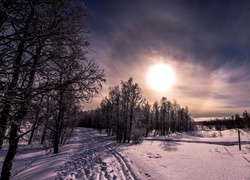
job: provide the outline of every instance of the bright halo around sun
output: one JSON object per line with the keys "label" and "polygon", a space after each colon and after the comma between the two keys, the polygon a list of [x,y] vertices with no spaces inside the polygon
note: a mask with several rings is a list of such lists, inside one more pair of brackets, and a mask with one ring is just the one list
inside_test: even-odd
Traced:
{"label": "bright halo around sun", "polygon": [[166,64],[154,64],[150,69],[148,75],[148,81],[152,89],[153,89],[156,91],[162,92],[165,91],[169,90],[174,84],[175,82],[175,75],[174,71],[172,67]]}

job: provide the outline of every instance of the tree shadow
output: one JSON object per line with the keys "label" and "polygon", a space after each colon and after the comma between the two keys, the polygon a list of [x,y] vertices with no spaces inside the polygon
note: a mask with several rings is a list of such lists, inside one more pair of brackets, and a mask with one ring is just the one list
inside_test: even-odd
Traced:
{"label": "tree shadow", "polygon": [[187,132],[178,132],[171,134],[168,135],[164,138],[171,139],[171,138],[178,139],[192,139],[199,138],[203,138],[205,137],[204,134],[199,133],[199,132],[194,131],[191,131]]}
{"label": "tree shadow", "polygon": [[177,151],[178,149],[177,145],[178,146],[182,144],[179,143],[174,141],[162,141],[159,145],[160,148],[164,150],[169,152],[173,151]]}

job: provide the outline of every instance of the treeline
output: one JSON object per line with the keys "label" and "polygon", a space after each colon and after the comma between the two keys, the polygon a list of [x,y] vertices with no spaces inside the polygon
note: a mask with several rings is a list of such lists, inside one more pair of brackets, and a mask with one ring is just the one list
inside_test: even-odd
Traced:
{"label": "treeline", "polygon": [[245,128],[249,129],[250,127],[250,114],[246,111],[244,111],[241,117],[239,114],[235,114],[235,115],[229,118],[217,119],[219,118],[213,119],[212,119],[205,121],[201,121],[195,122],[195,125],[203,130],[207,128],[211,129],[214,128],[217,130],[232,129],[238,128],[241,129]]}
{"label": "treeline", "polygon": [[146,99],[143,99],[141,89],[137,83],[133,83],[133,79],[131,78],[127,81],[121,81],[121,88],[117,86],[110,88],[109,95],[103,99],[100,105],[97,109],[90,111],[83,112],[83,118],[80,123],[80,126],[87,127],[98,128],[100,131],[105,130],[108,136],[115,135],[119,143],[124,143],[133,141],[137,142],[142,140],[142,137],[147,136],[152,132],[156,135],[165,135],[169,133],[178,131],[178,132],[194,130],[193,121],[191,118],[188,107],[182,108],[176,101],[172,102],[165,97],[160,100],[160,103],[156,101],[152,106]]}
{"label": "treeline", "polygon": [[41,144],[47,144],[54,149],[54,153],[58,153],[60,144],[65,142],[74,128],[79,122],[82,102],[88,101],[101,89],[101,84],[105,81],[103,68],[91,60],[85,58],[89,44],[85,37],[85,18],[86,18],[84,5],[81,1],[63,0],[48,0],[44,1],[36,0],[2,0],[0,3],[0,105],[0,150],[6,142],[8,150],[2,165],[1,179],[4,180],[10,179],[11,175],[12,162],[18,149],[18,143],[21,138],[27,140],[30,145],[34,139],[39,140]]}

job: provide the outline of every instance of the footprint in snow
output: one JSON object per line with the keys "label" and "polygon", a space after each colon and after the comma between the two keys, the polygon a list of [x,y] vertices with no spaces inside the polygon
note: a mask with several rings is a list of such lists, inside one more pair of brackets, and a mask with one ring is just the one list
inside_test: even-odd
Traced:
{"label": "footprint in snow", "polygon": [[152,158],[161,158],[163,157],[159,154],[153,155],[155,154],[151,154],[147,157]]}

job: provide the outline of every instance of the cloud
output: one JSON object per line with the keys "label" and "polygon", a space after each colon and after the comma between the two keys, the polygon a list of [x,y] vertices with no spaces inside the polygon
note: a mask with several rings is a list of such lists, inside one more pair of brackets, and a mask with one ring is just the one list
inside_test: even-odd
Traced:
{"label": "cloud", "polygon": [[[248,49],[249,40],[246,40],[246,35],[249,37],[248,33],[250,29],[249,25],[250,21],[242,16],[249,15],[248,11],[244,11],[245,7],[238,3],[211,3],[208,7],[194,2],[188,6],[181,1],[129,1],[123,2],[112,1],[112,3],[107,3],[103,10],[98,14],[100,16],[97,23],[94,23],[92,31],[98,40],[110,47],[111,58],[131,56],[140,53],[144,53],[150,50],[155,50],[170,49],[172,50],[172,55],[179,58],[175,58],[182,60],[186,56],[194,56],[197,61],[205,64],[208,60],[213,67],[219,67],[223,62],[235,57],[240,57],[240,60],[249,55]],[[240,8],[244,8],[242,13]],[[199,4],[196,6],[192,5]]]}
{"label": "cloud", "polygon": [[250,1],[197,1],[193,0],[189,1],[180,0],[174,1],[167,1],[163,0],[153,1],[150,0],[136,1],[129,0],[125,1],[115,1],[111,0],[108,2],[92,0],[87,0],[86,4],[88,8],[90,34],[88,35],[91,42],[93,51],[89,53],[107,69],[108,81],[107,86],[119,85],[121,80],[126,80],[131,76],[142,87],[144,95],[148,98],[158,100],[162,94],[156,94],[150,91],[145,79],[149,66],[156,62],[161,61],[172,65],[178,76],[178,84],[174,87],[172,92],[166,92],[168,96],[175,98],[181,103],[189,105],[190,103],[195,113],[200,114],[218,113],[220,109],[222,114],[228,113],[235,107],[250,108],[250,103],[246,98],[250,88],[250,75],[249,71],[250,63],[249,57],[250,37],[250,14]]}

